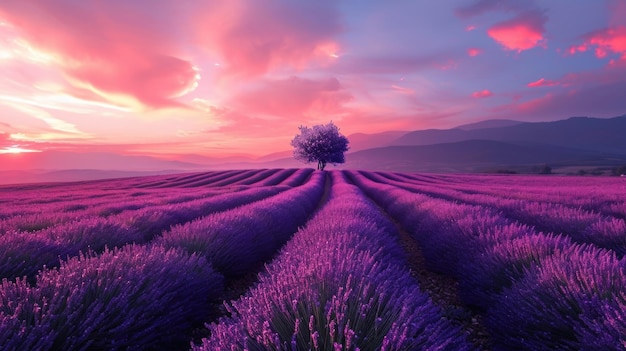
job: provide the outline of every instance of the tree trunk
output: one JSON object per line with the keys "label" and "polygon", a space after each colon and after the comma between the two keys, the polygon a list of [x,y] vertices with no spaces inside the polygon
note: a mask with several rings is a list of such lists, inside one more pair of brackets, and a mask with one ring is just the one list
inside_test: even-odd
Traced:
{"label": "tree trunk", "polygon": [[318,161],[318,170],[322,170],[323,171],[326,165],[326,162],[322,161]]}

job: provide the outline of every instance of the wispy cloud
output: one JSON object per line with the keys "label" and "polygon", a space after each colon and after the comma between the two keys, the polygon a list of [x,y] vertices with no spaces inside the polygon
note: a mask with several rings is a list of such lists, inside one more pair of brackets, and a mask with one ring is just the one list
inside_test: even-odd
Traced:
{"label": "wispy cloud", "polygon": [[527,86],[530,87],[547,87],[556,86],[560,84],[559,82],[551,80],[546,80],[545,78],[541,78],[536,81],[528,83]]}
{"label": "wispy cloud", "polygon": [[145,12],[146,3],[139,2],[135,3],[116,1],[100,2],[95,12],[88,6],[76,6],[72,0],[61,0],[53,2],[43,0],[34,0],[25,2],[6,2],[0,5],[0,16],[14,27],[19,37],[15,39],[25,47],[37,50],[28,54],[54,58],[43,64],[54,65],[70,78],[70,83],[77,81],[113,103],[124,105],[125,100],[114,100],[115,96],[129,95],[148,107],[158,107],[176,104],[174,98],[193,90],[199,78],[197,70],[191,62],[176,55],[176,43],[156,17],[169,9],[166,3],[150,4],[150,12]]}
{"label": "wispy cloud", "polygon": [[474,92],[473,94],[472,92],[472,97],[477,98],[486,98],[490,97],[494,95],[490,90],[486,89],[483,90]]}
{"label": "wispy cloud", "polygon": [[[50,113],[43,109],[36,107],[20,103],[21,101],[10,97],[0,96],[0,102],[4,102],[4,104],[24,114],[43,122],[53,133],[40,134],[41,139],[83,139],[90,138],[90,135],[81,131],[73,124],[59,118],[53,117]],[[46,138],[42,136],[46,134]]]}

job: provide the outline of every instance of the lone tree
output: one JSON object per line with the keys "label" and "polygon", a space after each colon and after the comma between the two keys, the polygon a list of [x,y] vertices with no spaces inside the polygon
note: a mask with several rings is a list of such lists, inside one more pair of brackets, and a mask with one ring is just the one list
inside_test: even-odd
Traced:
{"label": "lone tree", "polygon": [[348,151],[348,139],[339,133],[339,128],[331,122],[325,125],[316,125],[311,128],[304,126],[299,126],[300,134],[295,136],[291,143],[294,148],[294,158],[303,162],[308,163],[317,161],[319,170],[323,170],[328,163],[336,164],[345,162],[344,152]]}

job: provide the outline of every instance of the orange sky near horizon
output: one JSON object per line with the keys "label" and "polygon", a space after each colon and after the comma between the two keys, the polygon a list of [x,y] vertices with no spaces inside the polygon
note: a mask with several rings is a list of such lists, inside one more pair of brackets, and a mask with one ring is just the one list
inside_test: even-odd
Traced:
{"label": "orange sky near horizon", "polygon": [[573,116],[612,117],[626,113],[626,21],[626,2],[616,0],[555,2],[474,0],[445,2],[316,1],[266,0],[158,1],[32,0],[0,3],[0,155],[45,151],[102,152],[172,158],[185,154],[225,157],[235,155],[260,156],[289,149],[298,126],[335,122],[344,134],[450,127],[492,118],[537,121],[557,120]]}

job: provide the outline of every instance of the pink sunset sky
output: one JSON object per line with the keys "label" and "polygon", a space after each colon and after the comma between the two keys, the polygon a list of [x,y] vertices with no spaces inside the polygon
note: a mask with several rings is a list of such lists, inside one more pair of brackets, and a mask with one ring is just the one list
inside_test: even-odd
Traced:
{"label": "pink sunset sky", "polygon": [[47,151],[110,152],[128,155],[162,155],[194,154],[210,156],[262,155],[287,149],[299,126],[335,122],[344,134],[451,127],[487,119],[511,119],[525,121],[550,121],[574,116],[611,117],[626,114],[626,0],[517,1],[513,0],[424,1],[250,0],[191,1],[167,0],[24,0],[0,2],[0,153]]}

